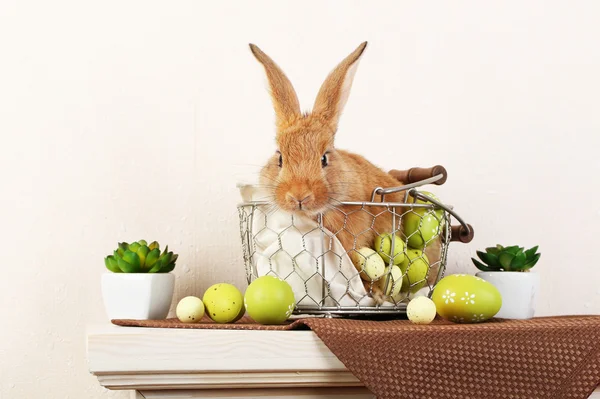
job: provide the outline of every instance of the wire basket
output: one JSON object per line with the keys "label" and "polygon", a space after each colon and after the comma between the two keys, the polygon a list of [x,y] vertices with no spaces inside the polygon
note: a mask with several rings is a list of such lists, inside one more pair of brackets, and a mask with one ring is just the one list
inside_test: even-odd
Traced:
{"label": "wire basket", "polygon": [[[240,186],[246,201],[238,206],[243,255],[248,283],[263,275],[272,275],[287,281],[293,289],[296,302],[295,315],[340,315],[347,316],[405,314],[408,302],[416,295],[431,295],[436,283],[444,276],[449,242],[453,241],[468,242],[473,238],[473,228],[462,220],[449,205],[443,204],[430,194],[416,189],[428,184],[443,184],[447,177],[446,170],[440,166],[430,168],[415,168],[405,171],[389,171],[400,181],[409,182],[403,186],[390,188],[374,187],[370,201],[344,201],[311,219],[278,210],[270,202],[255,200],[249,194],[253,186]],[[340,220],[338,228],[332,231],[325,228],[328,217]],[[385,197],[402,192],[404,201],[388,202]],[[352,228],[353,222],[361,220],[360,226],[370,226],[360,231]],[[461,224],[452,227],[453,217]],[[360,243],[372,243],[364,248]],[[375,240],[382,234],[383,240]]]}

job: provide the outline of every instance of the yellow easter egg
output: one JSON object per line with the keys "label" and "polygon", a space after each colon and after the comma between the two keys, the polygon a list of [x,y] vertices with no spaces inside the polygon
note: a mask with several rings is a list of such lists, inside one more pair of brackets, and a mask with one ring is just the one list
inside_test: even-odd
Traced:
{"label": "yellow easter egg", "polygon": [[240,319],[245,312],[244,301],[241,292],[233,285],[225,283],[221,283],[210,286],[206,291],[202,300],[206,308],[206,314],[214,321],[218,323],[231,323]]}
{"label": "yellow easter egg", "polygon": [[432,294],[432,299],[436,306],[438,314],[444,319],[458,323],[475,323],[485,321],[497,314],[501,307],[502,303],[501,294],[494,285],[478,277],[464,274],[448,275],[438,282]]}

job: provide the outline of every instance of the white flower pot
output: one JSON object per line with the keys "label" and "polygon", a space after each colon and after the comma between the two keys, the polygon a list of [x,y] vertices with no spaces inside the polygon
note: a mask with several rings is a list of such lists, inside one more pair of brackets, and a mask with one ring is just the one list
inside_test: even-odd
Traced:
{"label": "white flower pot", "polygon": [[173,273],[104,273],[101,278],[102,294],[106,311],[109,319],[165,319],[169,311],[173,295],[175,279]]}
{"label": "white flower pot", "polygon": [[493,284],[499,291],[502,297],[502,307],[495,317],[509,319],[529,319],[533,317],[535,312],[535,303],[539,286],[539,274],[532,272],[480,272],[475,275]]}

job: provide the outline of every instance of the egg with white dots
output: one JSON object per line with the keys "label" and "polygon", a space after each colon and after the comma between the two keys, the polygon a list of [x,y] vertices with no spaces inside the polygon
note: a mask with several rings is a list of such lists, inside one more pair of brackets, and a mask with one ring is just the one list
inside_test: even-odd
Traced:
{"label": "egg with white dots", "polygon": [[478,277],[464,274],[456,274],[446,276],[437,283],[431,297],[436,305],[439,316],[447,320],[457,323],[478,323],[483,322],[495,316],[502,306],[502,298],[500,293],[494,285]]}
{"label": "egg with white dots", "polygon": [[176,315],[179,320],[184,323],[198,323],[203,317],[205,313],[205,308],[204,304],[200,298],[193,296],[188,296],[180,300],[176,308]]}
{"label": "egg with white dots", "polygon": [[425,296],[416,297],[409,302],[407,306],[407,315],[410,321],[415,324],[429,324],[435,319],[437,311],[435,303],[432,300]]}

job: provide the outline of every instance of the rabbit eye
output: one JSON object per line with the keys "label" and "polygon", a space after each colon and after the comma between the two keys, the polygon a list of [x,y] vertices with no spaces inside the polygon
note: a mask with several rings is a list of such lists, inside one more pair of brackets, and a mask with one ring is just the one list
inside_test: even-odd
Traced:
{"label": "rabbit eye", "polygon": [[281,169],[283,163],[282,156],[283,155],[279,154],[278,165]]}
{"label": "rabbit eye", "polygon": [[323,168],[327,166],[328,164],[328,160],[327,153],[323,155],[321,159],[321,163]]}

